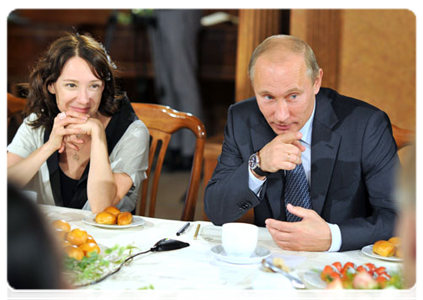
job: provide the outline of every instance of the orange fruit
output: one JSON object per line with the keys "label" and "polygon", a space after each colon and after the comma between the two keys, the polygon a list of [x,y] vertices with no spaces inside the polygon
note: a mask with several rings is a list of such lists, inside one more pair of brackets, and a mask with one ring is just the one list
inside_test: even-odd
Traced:
{"label": "orange fruit", "polygon": [[75,228],[67,234],[67,241],[69,241],[72,245],[76,245],[78,246],[82,244],[86,243],[87,237],[88,237],[88,233],[84,230],[83,229]]}
{"label": "orange fruit", "polygon": [[55,228],[60,229],[66,232],[70,232],[71,228],[70,224],[67,221],[63,220],[56,220],[52,222],[51,223],[52,227]]}
{"label": "orange fruit", "polygon": [[57,228],[56,228],[54,232],[55,234],[55,236],[58,241],[62,241],[66,239],[68,232],[65,231],[61,229]]}
{"label": "orange fruit", "polygon": [[96,243],[97,245],[97,243],[93,237],[91,236],[93,235],[88,234],[88,236],[86,242],[87,243]]}
{"label": "orange fruit", "polygon": [[84,256],[84,251],[77,246],[75,245],[71,245],[64,248],[65,251],[68,256],[69,257],[74,258],[77,260],[81,260]]}
{"label": "orange fruit", "polygon": [[83,250],[85,256],[90,257],[92,252],[100,253],[100,248],[96,243],[92,243],[93,242],[89,243],[85,243],[79,246],[79,248]]}
{"label": "orange fruit", "polygon": [[107,212],[109,212],[115,215],[116,216],[121,212],[117,207],[113,206],[110,206],[106,208],[102,211]]}
{"label": "orange fruit", "polygon": [[69,246],[73,244],[70,244],[67,240],[63,240],[61,243],[61,245],[63,248]]}

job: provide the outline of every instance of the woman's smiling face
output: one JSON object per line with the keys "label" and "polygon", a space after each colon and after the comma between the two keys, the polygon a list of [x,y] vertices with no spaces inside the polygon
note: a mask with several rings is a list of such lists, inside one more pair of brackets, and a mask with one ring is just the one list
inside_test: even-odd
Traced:
{"label": "woman's smiling face", "polygon": [[62,113],[70,110],[83,114],[89,114],[92,118],[96,116],[100,105],[104,88],[104,82],[95,76],[87,62],[83,59],[77,56],[74,56],[67,61],[63,67],[61,74],[55,83],[48,86],[49,93],[55,94],[58,108]]}

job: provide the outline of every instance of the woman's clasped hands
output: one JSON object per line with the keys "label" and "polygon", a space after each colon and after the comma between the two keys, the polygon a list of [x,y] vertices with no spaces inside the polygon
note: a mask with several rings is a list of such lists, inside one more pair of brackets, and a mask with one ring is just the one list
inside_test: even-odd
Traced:
{"label": "woman's clasped hands", "polygon": [[53,128],[48,142],[56,149],[59,150],[59,153],[64,153],[66,146],[76,151],[79,151],[81,146],[82,146],[87,142],[88,138],[81,138],[85,135],[91,135],[93,124],[91,123],[96,123],[88,114],[84,114],[69,110],[69,111],[59,113],[54,120]]}

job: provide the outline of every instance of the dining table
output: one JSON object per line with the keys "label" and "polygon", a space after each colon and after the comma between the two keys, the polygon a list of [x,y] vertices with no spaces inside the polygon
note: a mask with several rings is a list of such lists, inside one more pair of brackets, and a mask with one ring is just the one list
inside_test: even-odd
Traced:
{"label": "dining table", "polygon": [[[258,227],[258,254],[254,258],[235,260],[229,259],[220,251],[222,227],[207,221],[200,220],[192,221],[181,234],[177,235],[178,231],[188,223],[183,221],[139,216],[135,216],[131,226],[102,226],[94,221],[94,216],[91,211],[55,206],[37,204],[49,225],[55,220],[65,220],[71,225],[71,229],[82,229],[92,236],[100,247],[100,254],[105,255],[104,249],[130,245],[134,247],[133,253],[144,252],[126,264],[116,273],[97,283],[69,290],[61,290],[49,291],[39,299],[48,299],[65,298],[71,295],[76,298],[80,296],[89,299],[139,298],[146,299],[217,299],[221,298],[242,299],[336,299],[354,296],[378,299],[410,299],[416,295],[416,289],[348,290],[328,290],[325,283],[320,278],[320,272],[325,266],[337,262],[353,262],[356,266],[371,263],[378,267],[384,265],[389,271],[398,272],[403,266],[401,261],[383,260],[366,252],[362,249],[342,252],[321,252],[287,251],[278,247],[265,227]],[[262,264],[263,259],[272,260],[282,258],[291,275],[301,280],[306,285],[305,289],[295,289],[288,278],[278,273],[266,271]],[[162,239],[173,239],[190,245],[176,250],[156,252],[147,251]],[[19,295],[21,291],[9,291],[10,296]]]}

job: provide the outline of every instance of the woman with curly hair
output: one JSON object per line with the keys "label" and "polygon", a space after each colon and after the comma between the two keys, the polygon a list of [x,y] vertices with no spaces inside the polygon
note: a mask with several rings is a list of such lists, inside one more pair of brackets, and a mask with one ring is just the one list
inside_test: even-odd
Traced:
{"label": "woman with curly hair", "polygon": [[8,179],[21,188],[36,191],[40,203],[76,208],[91,209],[93,213],[101,211],[112,204],[125,211],[135,210],[140,183],[146,176],[145,172],[148,164],[149,133],[146,127],[136,116],[129,101],[124,93],[118,91],[115,80],[116,67],[101,44],[90,36],[71,33],[59,38],[51,44],[48,50],[36,65],[29,78],[27,104],[25,111],[26,118],[7,149]]}

